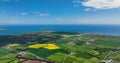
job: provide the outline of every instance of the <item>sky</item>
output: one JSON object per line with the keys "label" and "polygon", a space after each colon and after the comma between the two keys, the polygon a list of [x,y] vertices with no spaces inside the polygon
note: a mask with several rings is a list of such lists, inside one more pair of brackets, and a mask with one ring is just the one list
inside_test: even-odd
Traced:
{"label": "sky", "polygon": [[120,24],[120,0],[0,0],[0,25],[23,24]]}

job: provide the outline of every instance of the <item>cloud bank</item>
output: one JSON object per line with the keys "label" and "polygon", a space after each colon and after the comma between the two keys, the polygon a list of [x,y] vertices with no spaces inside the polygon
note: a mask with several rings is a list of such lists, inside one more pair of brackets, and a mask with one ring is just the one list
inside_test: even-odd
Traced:
{"label": "cloud bank", "polygon": [[120,8],[120,0],[87,0],[81,3],[81,4],[86,7],[90,7],[96,9],[109,9],[116,8]]}

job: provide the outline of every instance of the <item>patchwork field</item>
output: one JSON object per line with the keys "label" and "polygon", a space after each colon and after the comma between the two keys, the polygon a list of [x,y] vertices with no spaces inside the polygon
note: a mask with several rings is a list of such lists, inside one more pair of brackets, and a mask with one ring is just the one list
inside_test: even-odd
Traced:
{"label": "patchwork field", "polygon": [[114,63],[120,63],[120,37],[115,36],[111,36],[96,34],[85,34],[75,33],[57,32],[42,32],[38,33],[35,33],[21,34],[5,36],[0,36],[1,48],[0,49],[0,63],[20,63],[18,62],[24,63],[29,61],[32,62],[32,61],[41,62],[39,61],[50,63],[103,63],[111,61]]}

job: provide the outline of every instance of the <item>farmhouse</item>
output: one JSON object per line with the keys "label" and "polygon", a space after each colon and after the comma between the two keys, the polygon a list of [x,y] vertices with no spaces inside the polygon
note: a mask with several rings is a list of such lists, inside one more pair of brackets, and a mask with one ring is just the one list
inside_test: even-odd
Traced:
{"label": "farmhouse", "polygon": [[108,63],[113,63],[113,60],[111,59],[109,60],[104,60],[101,62]]}
{"label": "farmhouse", "polygon": [[66,43],[70,46],[76,46],[76,43],[72,42]]}

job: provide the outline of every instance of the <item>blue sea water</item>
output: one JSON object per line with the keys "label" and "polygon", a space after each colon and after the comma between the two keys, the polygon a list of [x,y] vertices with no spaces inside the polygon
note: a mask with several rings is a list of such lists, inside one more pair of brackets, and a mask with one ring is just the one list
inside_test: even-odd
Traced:
{"label": "blue sea water", "polygon": [[115,35],[120,36],[120,25],[0,25],[0,28],[5,28],[8,30],[0,30],[0,35],[4,35],[17,34],[25,33],[32,32],[47,31],[53,31],[68,32],[72,32],[87,33],[96,33],[110,35]]}

